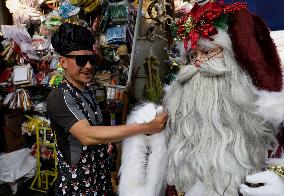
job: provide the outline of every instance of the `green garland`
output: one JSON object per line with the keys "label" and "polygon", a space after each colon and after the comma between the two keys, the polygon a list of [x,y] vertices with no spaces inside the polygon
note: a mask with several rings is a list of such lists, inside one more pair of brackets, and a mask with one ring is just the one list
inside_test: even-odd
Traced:
{"label": "green garland", "polygon": [[158,63],[156,58],[152,56],[149,56],[151,57],[145,59],[146,61],[144,64],[145,73],[146,77],[146,81],[144,89],[144,95],[146,100],[157,103],[160,102],[163,94],[163,86],[159,76]]}

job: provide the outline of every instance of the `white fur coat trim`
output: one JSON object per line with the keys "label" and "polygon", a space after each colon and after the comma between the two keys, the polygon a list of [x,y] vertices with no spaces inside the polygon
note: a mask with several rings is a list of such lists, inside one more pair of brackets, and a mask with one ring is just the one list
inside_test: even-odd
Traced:
{"label": "white fur coat trim", "polygon": [[257,92],[258,99],[257,104],[258,108],[257,112],[261,117],[270,122],[276,127],[278,127],[280,123],[284,120],[284,93],[283,89],[281,92],[273,92],[263,91],[263,90]]}
{"label": "white fur coat trim", "polygon": [[[129,138],[123,141],[122,146],[122,154],[120,172],[120,182],[118,187],[118,191],[120,196],[155,196],[164,195],[166,186],[165,177],[168,159],[165,140],[165,130],[163,132],[149,136],[143,135],[137,135]],[[156,109],[155,105],[151,103],[147,103],[133,111],[128,118],[127,124],[136,123],[142,123],[151,121],[156,115]],[[151,148],[149,156],[147,161],[147,154],[149,149]]]}

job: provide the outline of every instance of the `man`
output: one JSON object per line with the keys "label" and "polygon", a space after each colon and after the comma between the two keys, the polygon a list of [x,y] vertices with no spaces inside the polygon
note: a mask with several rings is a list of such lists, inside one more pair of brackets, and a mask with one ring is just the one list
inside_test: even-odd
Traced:
{"label": "man", "polygon": [[[272,125],[256,114],[260,111],[257,105],[259,90],[274,91],[281,91],[282,85],[280,63],[275,47],[269,35],[269,31],[261,19],[257,16],[250,15],[247,10],[245,4],[239,3],[226,5],[204,0],[200,0],[186,17],[176,22],[173,33],[181,42],[180,50],[184,65],[178,74],[164,100],[164,104],[169,114],[166,130],[166,138],[168,157],[167,183],[175,186],[178,191],[185,192],[187,196],[208,196],[227,195],[232,196],[239,195],[239,188],[243,195],[256,195],[263,192],[267,195],[279,195],[284,194],[283,186],[284,182],[279,175],[272,172],[265,176],[266,180],[249,176],[245,176],[261,171],[264,167],[268,152],[278,146],[275,137],[276,132]],[[264,183],[271,179],[274,184],[268,183]],[[247,181],[251,186],[245,185]],[[147,167],[151,167],[149,161]],[[160,163],[160,169],[164,164]]]}
{"label": "man", "polygon": [[48,115],[51,121],[51,127],[56,132],[58,145],[57,152],[59,171],[58,179],[56,185],[56,195],[113,195],[110,176],[107,148],[107,143],[114,142],[139,133],[152,134],[160,132],[166,120],[166,115],[164,112],[148,123],[114,126],[99,126],[102,120],[100,110],[96,104],[94,92],[89,84],[92,79],[92,66],[95,61],[93,51],[94,38],[91,32],[86,28],[77,25],[65,23],[61,25],[59,29],[52,38],[52,44],[56,52],[60,53],[60,65],[64,68],[65,72],[64,79],[61,85],[53,90],[48,97],[47,102]]}

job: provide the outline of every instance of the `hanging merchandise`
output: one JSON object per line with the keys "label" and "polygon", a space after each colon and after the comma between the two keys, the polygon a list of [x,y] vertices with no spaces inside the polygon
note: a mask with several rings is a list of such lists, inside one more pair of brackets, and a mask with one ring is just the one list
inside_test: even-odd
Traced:
{"label": "hanging merchandise", "polygon": [[106,40],[108,44],[117,44],[126,43],[126,26],[114,26],[116,27],[111,27],[107,29],[106,34]]}
{"label": "hanging merchandise", "polygon": [[101,4],[100,0],[70,0],[70,3],[73,5],[79,6],[79,7],[83,8],[83,9],[85,13],[89,13],[93,11],[98,8]]}
{"label": "hanging merchandise", "polygon": [[[49,127],[50,125],[50,121],[47,119],[43,117],[39,116],[36,115],[31,117],[26,115],[26,116],[28,119],[27,121],[23,122],[21,127],[22,133],[26,133],[30,135],[35,133],[37,126],[44,127]],[[53,136],[51,135],[52,136],[48,136],[48,138]]]}
{"label": "hanging merchandise", "polygon": [[112,81],[114,81],[113,83],[117,85],[125,85],[127,81],[128,72],[129,72],[128,66],[123,65],[121,60],[117,66],[116,64],[116,67],[111,70],[113,70],[112,73],[113,77]]}
{"label": "hanging merchandise", "polygon": [[60,16],[65,19],[73,16],[78,14],[80,10],[80,7],[75,6],[70,4],[69,2],[65,1],[59,6],[58,11]]}
{"label": "hanging merchandise", "polygon": [[23,27],[12,25],[1,25],[1,30],[3,37],[3,38],[10,39],[14,40],[18,45],[21,45],[23,43],[31,43],[31,37],[29,33],[28,32],[25,27]]}
{"label": "hanging merchandise", "polygon": [[46,74],[42,81],[41,80],[41,85],[45,87],[48,87],[49,86],[49,82],[51,77],[50,74]]}
{"label": "hanging merchandise", "polygon": [[[42,63],[42,61],[48,60],[51,59],[51,55],[50,48],[51,45],[50,40],[47,39],[43,36],[38,35],[34,35],[32,38],[32,42],[33,50],[31,51],[27,51],[26,54],[28,55],[29,59],[37,60]],[[36,55],[37,58],[32,58],[32,54]],[[38,62],[37,64],[39,64]]]}
{"label": "hanging merchandise", "polygon": [[34,35],[32,39],[32,45],[34,50],[37,51],[44,51],[48,50],[50,46],[50,42],[46,39],[45,40],[44,36],[36,35]]}
{"label": "hanging merchandise", "polygon": [[46,15],[41,18],[40,33],[43,35],[47,36],[51,36],[59,27],[62,23],[62,18],[57,10],[55,10]]}
{"label": "hanging merchandise", "polygon": [[127,56],[128,54],[128,49],[126,44],[121,44],[117,49],[119,56]]}
{"label": "hanging merchandise", "polygon": [[128,8],[127,4],[119,4],[115,3],[114,5],[110,4],[109,9],[110,25],[115,25],[124,24],[128,22]]}
{"label": "hanging merchandise", "polygon": [[110,85],[111,83],[111,72],[107,71],[103,70],[105,71],[99,71],[95,73],[94,78],[94,82],[99,85],[102,86]]}
{"label": "hanging merchandise", "polygon": [[50,68],[54,70],[55,71],[51,72],[43,81],[42,84],[51,87],[55,87],[59,85],[62,81],[63,80],[64,70],[60,65],[59,61],[59,57],[55,55],[50,64]]}
{"label": "hanging merchandise", "polygon": [[120,58],[118,54],[117,48],[114,46],[109,45],[105,45],[101,47],[101,52],[104,59],[109,62],[117,62],[121,59]]}
{"label": "hanging merchandise", "polygon": [[32,44],[32,40],[30,35],[26,29],[27,28],[13,25],[1,25],[1,31],[5,40],[2,41],[3,47],[5,48],[1,55],[4,56],[6,60],[10,59],[14,59],[10,57],[15,53],[19,56],[21,55],[21,52],[25,52],[28,51],[33,50]]}
{"label": "hanging merchandise", "polygon": [[27,90],[23,89],[17,89],[15,92],[11,93],[8,94],[5,98],[3,102],[3,104],[7,106],[8,108],[13,109],[20,109],[24,111],[27,111],[32,109],[33,108],[33,104],[31,99],[30,94]]}
{"label": "hanging merchandise", "polygon": [[8,65],[10,65],[14,62],[16,62],[17,58],[17,54],[16,56],[14,49],[12,49],[19,46],[13,41],[11,40],[4,40],[1,42],[3,47],[4,47],[4,49],[1,53],[1,55],[5,61],[6,61]]}
{"label": "hanging merchandise", "polygon": [[103,32],[101,33],[105,32],[108,25],[110,19],[109,8],[108,6],[104,9],[103,14],[101,20],[100,28],[100,32]]}
{"label": "hanging merchandise", "polygon": [[167,2],[166,0],[153,0],[149,5],[147,9],[147,12],[150,18],[156,22],[158,26],[161,25],[163,29],[168,29],[172,23],[173,21],[171,14],[173,11],[173,7],[171,1]]}
{"label": "hanging merchandise", "polygon": [[35,80],[37,85],[40,85],[45,77],[45,73],[41,71],[39,72],[35,75]]}
{"label": "hanging merchandise", "polygon": [[89,3],[85,4],[85,6],[83,8],[85,12],[85,13],[89,13],[93,11],[98,8],[101,4],[99,3],[101,3],[100,0],[89,0],[90,3],[88,4]]}
{"label": "hanging merchandise", "polygon": [[26,84],[27,85],[32,85],[33,83],[33,71],[31,66],[29,65],[31,64],[26,64],[28,65],[19,66],[15,66],[13,72],[13,84],[16,85]]}
{"label": "hanging merchandise", "polygon": [[41,14],[41,13],[42,12],[38,11],[39,5],[37,2],[37,0],[6,0],[6,6],[12,14],[13,16],[13,23],[16,25],[31,23],[33,21],[35,21],[40,20]]}

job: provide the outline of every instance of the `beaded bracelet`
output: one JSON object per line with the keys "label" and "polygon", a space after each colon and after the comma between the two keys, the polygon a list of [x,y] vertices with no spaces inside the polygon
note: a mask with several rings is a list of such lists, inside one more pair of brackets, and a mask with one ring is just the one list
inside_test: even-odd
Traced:
{"label": "beaded bracelet", "polygon": [[278,175],[284,178],[284,167],[275,165],[270,165],[266,168],[269,170],[274,172]]}

